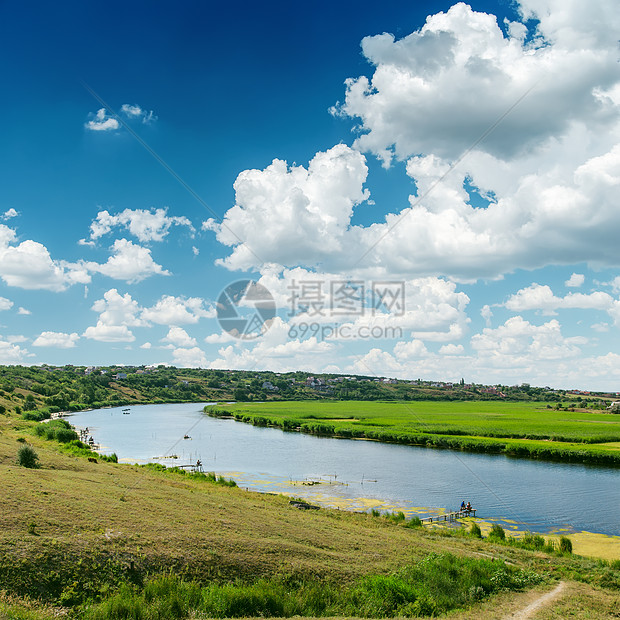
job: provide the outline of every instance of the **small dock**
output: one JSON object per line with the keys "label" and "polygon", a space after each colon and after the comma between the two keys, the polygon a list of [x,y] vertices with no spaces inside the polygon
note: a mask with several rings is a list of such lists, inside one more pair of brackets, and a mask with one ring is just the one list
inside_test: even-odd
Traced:
{"label": "small dock", "polygon": [[195,464],[188,464],[178,465],[175,467],[186,469],[193,473],[203,473],[203,470],[202,463],[199,459]]}
{"label": "small dock", "polygon": [[422,523],[430,523],[442,521],[452,522],[456,521],[460,518],[467,517],[476,517],[476,509],[472,509],[470,510],[461,510],[424,518],[420,519]]}

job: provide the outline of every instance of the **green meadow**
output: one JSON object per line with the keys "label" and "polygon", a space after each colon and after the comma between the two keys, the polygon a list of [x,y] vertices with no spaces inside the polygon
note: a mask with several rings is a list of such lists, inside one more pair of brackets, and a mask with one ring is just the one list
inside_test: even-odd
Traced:
{"label": "green meadow", "polygon": [[372,440],[483,452],[504,453],[523,457],[607,464],[620,464],[620,415],[577,409],[550,409],[548,403],[491,401],[413,402],[305,401],[292,402],[239,403],[206,407],[205,412],[217,416],[232,416],[237,420],[261,426],[270,425],[287,430],[347,438]]}

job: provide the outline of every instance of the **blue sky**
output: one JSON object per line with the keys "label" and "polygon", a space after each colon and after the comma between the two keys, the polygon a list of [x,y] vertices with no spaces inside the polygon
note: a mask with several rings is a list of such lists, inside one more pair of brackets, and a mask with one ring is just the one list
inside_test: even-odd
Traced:
{"label": "blue sky", "polygon": [[[4,92],[0,105],[4,124],[0,152],[0,364],[169,364],[200,367],[324,371],[401,377],[617,390],[619,382],[620,277],[618,187],[620,183],[620,75],[616,37],[620,18],[612,1],[524,0],[465,4],[445,2],[267,3],[146,3],[1,3],[0,38]],[[219,293],[238,280],[256,281],[273,297],[276,313],[251,339],[224,330],[217,319]],[[371,303],[387,281],[392,294],[402,291],[402,305]],[[236,311],[243,317],[256,313],[251,286]],[[292,311],[293,293],[302,288],[315,305]],[[334,295],[349,290],[358,307],[340,308]]]}

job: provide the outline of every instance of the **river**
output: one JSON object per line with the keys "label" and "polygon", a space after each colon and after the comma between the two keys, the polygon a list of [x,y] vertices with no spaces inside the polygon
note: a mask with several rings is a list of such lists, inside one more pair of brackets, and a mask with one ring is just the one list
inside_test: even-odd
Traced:
{"label": "river", "polygon": [[464,453],[445,450],[322,437],[253,426],[227,419],[212,418],[201,412],[205,403],[132,406],[128,416],[119,408],[93,410],[72,415],[68,420],[78,428],[88,427],[90,434],[106,453],[116,452],[120,461],[142,463],[154,461],[169,465],[191,464],[200,459],[205,470],[235,478],[239,486],[259,491],[287,493],[333,507],[362,510],[374,507],[384,510],[398,510],[423,516],[457,508],[462,500],[471,502],[480,517],[501,522],[508,528],[541,532],[560,531],[587,531],[620,536],[620,470],[605,467],[543,462],[495,455]]}

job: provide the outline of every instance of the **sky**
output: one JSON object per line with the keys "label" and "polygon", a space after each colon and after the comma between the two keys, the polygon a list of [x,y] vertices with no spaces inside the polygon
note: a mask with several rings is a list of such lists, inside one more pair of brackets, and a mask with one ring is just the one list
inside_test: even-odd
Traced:
{"label": "sky", "polygon": [[171,2],[45,3],[0,2],[0,63],[4,85],[0,106],[0,364],[168,364],[183,367],[322,372],[494,384],[521,384],[590,390],[620,390],[620,47],[620,14],[614,0],[532,0],[461,3],[400,1],[227,3],[197,1]]}

